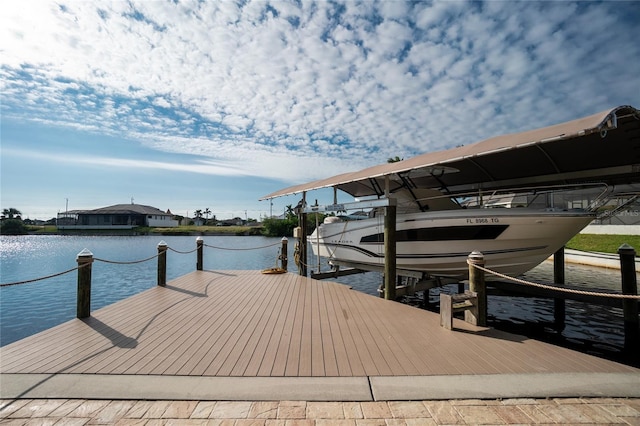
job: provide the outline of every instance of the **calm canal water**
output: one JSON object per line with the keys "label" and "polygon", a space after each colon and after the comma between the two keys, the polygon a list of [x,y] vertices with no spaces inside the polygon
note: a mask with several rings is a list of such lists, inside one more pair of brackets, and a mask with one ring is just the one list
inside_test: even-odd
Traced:
{"label": "calm canal water", "polygon": [[[181,254],[175,251],[187,252],[196,248],[196,237],[188,236],[0,236],[0,282],[5,283],[39,278],[74,268],[77,254],[87,247],[97,259],[128,262],[148,258],[157,254],[157,245],[163,239],[170,248],[167,257],[167,279],[170,280],[195,270],[196,253]],[[560,333],[553,328],[553,301],[545,299],[489,296],[489,326],[572,347],[582,351],[615,358],[623,346],[624,340],[622,310],[570,301],[566,302],[566,328]],[[32,283],[0,288],[0,347],[75,318],[77,271]],[[280,238],[233,236],[204,236],[206,246],[204,252],[204,269],[241,270],[259,270],[274,266],[280,245]],[[92,269],[93,280],[91,309],[95,310],[155,286],[157,261],[153,259],[147,262],[125,265],[94,261]],[[566,282],[588,288],[620,292],[620,271],[568,264],[566,268]],[[338,278],[333,280],[352,286],[355,290],[374,295],[383,277],[377,272]],[[553,282],[553,267],[551,262],[546,262],[524,275],[525,279],[541,282]],[[430,300],[436,303],[439,291],[454,292],[458,286],[447,286],[442,289],[431,289]],[[405,300],[411,304],[418,304],[419,298]],[[289,271],[297,271],[290,259]],[[292,258],[292,241],[288,256]],[[310,259],[310,264],[316,264],[316,260]]]}

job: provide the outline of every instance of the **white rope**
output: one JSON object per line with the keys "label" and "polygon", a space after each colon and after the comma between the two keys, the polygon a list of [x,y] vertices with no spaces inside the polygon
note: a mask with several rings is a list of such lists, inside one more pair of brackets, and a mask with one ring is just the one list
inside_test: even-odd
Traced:
{"label": "white rope", "polygon": [[146,262],[155,258],[159,257],[160,254],[157,254],[150,257],[143,259],[132,261],[117,261],[109,260],[98,258],[93,258],[94,261],[112,264],[124,265],[128,265]]}
{"label": "white rope", "polygon": [[68,270],[61,272],[38,278],[21,281],[16,282],[4,283],[0,284],[0,287],[5,287],[24,284],[35,282],[63,275],[71,272],[91,265],[91,262],[88,262]]}
{"label": "white rope", "polygon": [[592,296],[625,299],[633,299],[640,300],[640,295],[631,295],[615,293],[606,293],[578,290],[554,286],[531,282],[516,278],[493,271],[477,264],[472,263],[467,258],[467,263],[480,270],[511,281],[522,284],[550,290],[555,290],[568,293]]}
{"label": "white rope", "polygon": [[281,244],[281,242],[277,242],[272,244],[258,247],[242,248],[234,248],[222,247],[205,244],[203,244],[204,246],[215,249],[231,251],[241,251],[256,250],[273,247]]}
{"label": "white rope", "polygon": [[189,254],[194,252],[198,250],[197,246],[195,249],[188,251],[181,251],[174,249],[170,247],[167,247],[167,249],[176,253],[181,254]]}

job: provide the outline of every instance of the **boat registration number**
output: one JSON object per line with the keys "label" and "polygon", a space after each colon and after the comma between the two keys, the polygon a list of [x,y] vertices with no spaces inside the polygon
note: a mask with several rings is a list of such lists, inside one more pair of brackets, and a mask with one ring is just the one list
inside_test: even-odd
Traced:
{"label": "boat registration number", "polygon": [[499,218],[493,217],[491,218],[468,218],[466,219],[466,223],[471,224],[482,224],[495,223],[499,223]]}

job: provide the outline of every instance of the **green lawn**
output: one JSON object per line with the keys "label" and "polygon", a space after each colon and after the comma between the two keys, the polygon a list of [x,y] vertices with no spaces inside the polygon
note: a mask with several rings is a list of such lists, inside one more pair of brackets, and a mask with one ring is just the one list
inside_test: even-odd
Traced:
{"label": "green lawn", "polygon": [[586,234],[578,234],[567,243],[566,247],[570,249],[609,253],[617,253],[618,248],[625,243],[635,248],[636,253],[640,253],[640,235],[608,235]]}

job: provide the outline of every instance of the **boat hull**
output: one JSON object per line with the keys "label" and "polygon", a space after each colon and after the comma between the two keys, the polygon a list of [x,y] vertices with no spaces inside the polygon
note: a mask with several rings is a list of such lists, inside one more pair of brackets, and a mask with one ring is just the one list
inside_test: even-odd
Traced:
{"label": "boat hull", "polygon": [[[550,211],[528,211],[524,209],[464,209],[455,211],[417,213],[398,216],[396,227],[396,264],[398,269],[427,272],[432,275],[464,279],[468,277],[467,257],[473,250],[484,253],[486,268],[511,276],[517,276],[536,266],[556,251],[594,219],[592,214],[584,212]],[[327,223],[322,224],[309,238],[314,254],[326,257],[331,261],[358,265],[362,269],[379,269],[384,263],[384,217],[361,220]]]}

